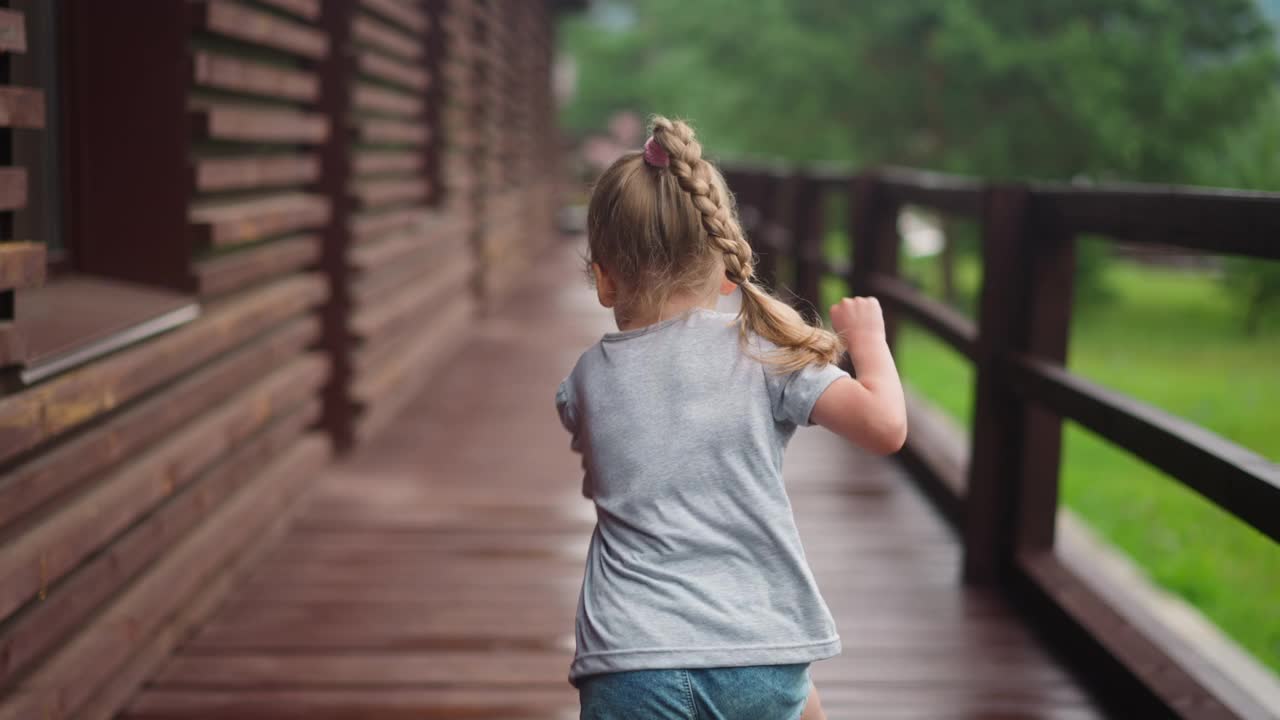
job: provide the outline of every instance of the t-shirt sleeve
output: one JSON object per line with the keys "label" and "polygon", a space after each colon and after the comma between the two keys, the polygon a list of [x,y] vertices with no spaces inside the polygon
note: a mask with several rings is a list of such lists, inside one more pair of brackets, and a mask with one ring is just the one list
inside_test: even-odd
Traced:
{"label": "t-shirt sleeve", "polygon": [[766,367],[774,418],[781,422],[789,422],[799,426],[812,425],[811,418],[812,410],[818,399],[831,384],[842,377],[848,377],[848,373],[833,364],[819,366],[810,365],[791,373],[783,374],[770,373]]}
{"label": "t-shirt sleeve", "polygon": [[[567,378],[560,384],[556,394],[556,407],[561,422],[564,427],[571,435],[570,450],[582,454],[584,446],[578,418],[579,412],[572,388],[571,378]],[[582,459],[583,467],[582,496],[589,499],[593,497],[592,483],[587,469],[585,455]]]}
{"label": "t-shirt sleeve", "polygon": [[556,393],[555,403],[562,426],[573,435],[577,435],[577,415],[573,400],[570,379],[566,378],[559,386]]}

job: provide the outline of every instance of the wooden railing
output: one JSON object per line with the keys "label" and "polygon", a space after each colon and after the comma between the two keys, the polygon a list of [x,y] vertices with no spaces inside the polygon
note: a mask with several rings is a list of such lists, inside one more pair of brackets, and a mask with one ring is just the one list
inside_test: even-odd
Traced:
{"label": "wooden railing", "polygon": [[[1197,660],[1174,656],[1169,639],[1139,630],[1088,581],[1054,553],[1063,419],[1070,419],[1164,472],[1274,540],[1280,540],[1280,465],[1180,418],[1079,377],[1065,369],[1075,278],[1075,240],[1085,232],[1131,243],[1155,243],[1280,261],[1280,195],[1150,186],[1081,187],[1051,184],[987,184],[973,179],[893,168],[848,176],[741,167],[726,172],[760,256],[761,276],[794,294],[804,309],[821,307],[820,288],[823,274],[845,278],[853,294],[878,296],[885,308],[891,344],[899,321],[908,319],[970,360],[977,374],[972,432],[966,448],[944,438],[923,408],[913,403],[909,436],[902,458],[956,528],[964,544],[966,582],[1007,587],[1049,632],[1075,651],[1081,666],[1134,707],[1193,716],[1252,716],[1252,700],[1208,679]],[[982,282],[976,321],[921,292],[899,276],[899,212],[909,205],[980,223]],[[852,240],[852,263],[823,258],[824,196],[843,195],[849,208],[846,228]]]}

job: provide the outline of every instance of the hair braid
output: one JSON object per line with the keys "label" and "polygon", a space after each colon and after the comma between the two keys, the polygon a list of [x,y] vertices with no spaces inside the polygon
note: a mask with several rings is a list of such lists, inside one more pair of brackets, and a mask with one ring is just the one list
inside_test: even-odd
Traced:
{"label": "hair braid", "polygon": [[710,163],[702,158],[702,147],[694,137],[693,130],[685,123],[658,116],[653,119],[653,137],[670,155],[670,170],[682,189],[689,193],[694,205],[701,214],[702,224],[713,244],[723,254],[727,278],[740,286],[753,278],[753,261],[752,252],[728,201],[714,177]]}
{"label": "hair braid", "polygon": [[753,253],[744,235],[722,178],[713,165],[702,157],[702,148],[690,126],[681,121],[656,116],[652,119],[654,140],[667,152],[670,159],[668,168],[682,190],[688,194],[701,217],[701,223],[710,243],[723,257],[726,277],[742,289],[741,329],[745,340],[752,333],[774,344],[778,348],[764,359],[780,371],[787,372],[797,370],[811,364],[825,364],[837,361],[845,346],[839,336],[823,328],[809,325],[797,311],[754,283]]}

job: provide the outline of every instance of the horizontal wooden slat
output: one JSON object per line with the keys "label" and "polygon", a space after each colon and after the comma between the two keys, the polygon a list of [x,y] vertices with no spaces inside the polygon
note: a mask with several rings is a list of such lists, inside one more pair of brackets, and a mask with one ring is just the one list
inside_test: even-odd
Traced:
{"label": "horizontal wooden slat", "polygon": [[984,187],[979,179],[924,171],[894,168],[886,168],[875,173],[890,197],[902,204],[911,204],[966,217],[978,217],[983,213]]}
{"label": "horizontal wooden slat", "polygon": [[400,259],[394,264],[381,267],[377,272],[360,274],[353,284],[351,296],[353,305],[356,309],[374,307],[394,300],[396,295],[419,285],[438,282],[440,278],[459,276],[469,279],[475,272],[475,260],[473,251],[466,243],[455,240],[448,243],[427,243],[422,251]]}
{"label": "horizontal wooden slat", "polygon": [[329,134],[328,122],[324,115],[286,110],[253,108],[237,105],[212,105],[193,110],[194,131],[198,137],[214,140],[319,144],[325,141]]}
{"label": "horizontal wooden slat", "polygon": [[160,394],[148,398],[73,439],[0,476],[0,528],[13,523],[41,504],[86,482],[95,475],[139,452],[170,430],[204,412],[259,375],[262,367],[272,367],[294,357],[319,337],[319,322],[313,318],[300,318],[245,347],[184,378]]}
{"label": "horizontal wooden slat", "polygon": [[245,243],[284,233],[323,226],[330,219],[329,201],[323,196],[292,193],[256,199],[203,205],[191,208],[190,217],[197,242],[215,246],[223,246]]}
{"label": "horizontal wooden slat", "polygon": [[210,308],[200,319],[157,339],[70,372],[44,384],[0,398],[0,459],[7,459],[113,409],[235,347],[266,330],[320,303],[328,292],[322,277],[310,275],[290,278]]}
{"label": "horizontal wooden slat", "polygon": [[430,76],[426,69],[415,63],[396,59],[371,51],[366,50],[357,53],[357,69],[362,73],[416,91],[424,91],[430,84]]}
{"label": "horizontal wooden slat", "polygon": [[320,236],[312,234],[283,238],[264,245],[205,260],[197,263],[195,270],[199,295],[206,299],[223,295],[276,276],[299,270],[315,264],[320,256]]}
{"label": "horizontal wooden slat", "polygon": [[272,413],[281,417],[232,452],[214,468],[153,513],[131,528],[105,551],[92,557],[45,598],[0,631],[0,653],[6,660],[0,667],[0,687],[6,686],[32,663],[59,644],[99,606],[117,592],[134,575],[148,566],[238,489],[247,484],[275,457],[287,450],[319,415],[320,399],[313,397],[297,407],[284,406],[270,409]]}
{"label": "horizontal wooden slat", "polygon": [[445,272],[406,289],[380,305],[358,310],[351,319],[351,332],[357,336],[373,342],[382,336],[391,334],[396,327],[407,322],[419,322],[425,313],[429,314],[431,304],[441,302],[460,290],[470,278],[470,264],[455,264],[451,267],[441,269]]}
{"label": "horizontal wooden slat", "polygon": [[403,32],[395,27],[361,14],[354,21],[352,28],[353,37],[358,41],[375,47],[381,50],[408,60],[420,62],[424,54],[423,39]]}
{"label": "horizontal wooden slat", "polygon": [[1022,552],[1017,559],[1020,571],[1078,627],[1079,636],[1088,638],[1099,644],[1172,708],[1188,717],[1221,718],[1250,717],[1235,714],[1176,662],[1171,662],[1169,656],[1146,635],[1119,613],[1113,605],[1087,585],[1050,551]]}
{"label": "horizontal wooden slat", "polygon": [[372,144],[394,144],[423,145],[430,139],[430,129],[425,123],[375,119],[366,119],[358,122],[356,126],[360,141]]}
{"label": "horizontal wooden slat", "polygon": [[371,241],[402,231],[412,231],[426,225],[434,215],[433,211],[417,208],[394,210],[353,214],[350,220],[350,229],[355,240],[359,243]]}
{"label": "horizontal wooden slat", "polygon": [[1035,221],[1043,226],[1066,228],[1073,232],[1102,234],[1133,242],[1147,242],[1179,246],[1214,253],[1235,254],[1280,260],[1280,193],[1269,193],[1170,186],[1106,185],[1085,188],[1045,184],[1031,186],[1030,205]]}
{"label": "horizontal wooden slat", "polygon": [[27,42],[24,13],[18,11],[6,9],[0,9],[0,52],[25,53],[27,49]]}
{"label": "horizontal wooden slat", "polygon": [[[433,342],[438,346],[461,347],[461,338],[465,337],[468,324],[474,321],[477,306],[473,295],[457,295],[442,303],[420,322],[404,324],[391,329],[387,336],[379,338],[377,343],[361,349],[354,359],[354,374],[357,384],[364,384],[356,398],[363,401],[362,416],[381,412],[380,405],[393,399],[390,395],[377,395],[385,384],[384,371],[412,353],[412,348],[425,342]],[[409,396],[404,400],[410,400],[413,394],[407,388],[393,397]]]}
{"label": "horizontal wooden slat", "polygon": [[285,68],[207,51],[197,51],[194,55],[194,81],[198,84],[225,90],[270,97],[302,101],[313,101],[319,96],[319,80],[315,73]]}
{"label": "horizontal wooden slat", "polygon": [[202,157],[194,160],[194,186],[199,191],[219,191],[305,184],[318,180],[320,173],[320,159],[315,153],[228,157]]}
{"label": "horizontal wooden slat", "polygon": [[0,211],[20,209],[26,207],[28,199],[27,169],[22,167],[2,167],[0,171]]}
{"label": "horizontal wooden slat", "polygon": [[314,392],[327,376],[327,359],[317,355],[306,355],[280,368],[216,409],[177,431],[134,461],[110,474],[86,493],[79,496],[10,545],[0,560],[0,617],[5,617],[29,599],[47,592],[49,586],[163,500],[194,479],[204,468],[264,427],[273,407],[296,405]]}
{"label": "horizontal wooden slat", "polygon": [[139,638],[150,638],[176,609],[181,607],[278,514],[285,512],[315,472],[328,458],[327,442],[323,438],[311,436],[298,443],[263,472],[255,484],[236,495],[94,619],[93,623],[57,652],[37,672],[23,682],[20,691],[0,702],[0,720],[14,720],[48,716],[49,708],[58,708],[62,716],[72,715],[133,651]]}
{"label": "horizontal wooden slat", "polygon": [[396,344],[391,352],[378,353],[379,364],[362,362],[359,376],[352,390],[352,396],[377,413],[379,403],[403,394],[397,387],[403,388],[412,384],[420,385],[441,360],[461,350],[466,336],[465,330],[474,316],[474,306],[469,298],[460,298],[458,303],[448,305],[446,311],[435,314],[434,322],[425,323],[429,328],[411,338],[407,344]]}
{"label": "horizontal wooden slat", "polygon": [[975,323],[958,311],[929,297],[900,279],[874,273],[870,279],[871,291],[893,309],[900,311],[967,358],[974,358],[977,331]]}
{"label": "horizontal wooden slat", "polygon": [[397,235],[354,247],[350,253],[350,263],[359,273],[358,283],[369,276],[390,268],[407,264],[412,265],[424,259],[450,255],[459,248],[466,247],[468,252],[474,255],[466,236],[459,231],[456,225],[433,225],[421,231]]}
{"label": "horizontal wooden slat", "polygon": [[194,629],[207,620],[255,568],[264,556],[273,551],[278,541],[291,525],[297,512],[306,505],[304,492],[295,501],[287,502],[230,563],[198,592],[196,597],[184,605],[154,633],[148,641],[86,702],[76,720],[114,720],[161,664]]}
{"label": "horizontal wooden slat", "polygon": [[423,203],[428,199],[431,184],[424,178],[416,178],[410,177],[355,181],[352,185],[351,192],[362,208],[374,209],[410,203]]}
{"label": "horizontal wooden slat", "polygon": [[234,0],[209,0],[200,6],[199,24],[205,30],[250,43],[257,44],[314,59],[323,58],[329,51],[327,35],[310,26],[251,8]]}
{"label": "horizontal wooden slat", "polygon": [[1060,366],[1023,355],[1011,358],[1007,368],[1014,388],[1030,401],[1078,423],[1190,487],[1236,517],[1276,541],[1280,541],[1280,465],[1188,421],[1078,377]]}
{"label": "horizontal wooden slat", "polygon": [[421,152],[394,150],[388,151],[365,150],[354,152],[353,157],[353,170],[358,175],[398,172],[411,172],[420,171],[425,168],[425,157]]}
{"label": "horizontal wooden slat", "polygon": [[0,86],[0,127],[42,129],[45,124],[45,100],[43,91],[39,89],[13,86]]}
{"label": "horizontal wooden slat", "polygon": [[0,242],[0,290],[39,286],[44,282],[46,275],[46,248],[43,243],[23,242]]}
{"label": "horizontal wooden slat", "polygon": [[262,3],[290,13],[302,18],[310,20],[317,20],[321,14],[321,0],[258,0]]}
{"label": "horizontal wooden slat", "polygon": [[17,324],[11,321],[1,321],[0,326],[0,367],[8,367],[24,363],[29,353],[28,344],[22,331]]}
{"label": "horizontal wooden slat", "polygon": [[430,20],[426,13],[412,3],[399,0],[362,0],[362,6],[392,21],[397,25],[401,25],[419,33],[426,31],[430,26]]}
{"label": "horizontal wooden slat", "polygon": [[425,101],[422,95],[398,91],[361,82],[356,82],[353,92],[353,106],[360,110],[379,112],[411,117],[419,117],[425,110]]}

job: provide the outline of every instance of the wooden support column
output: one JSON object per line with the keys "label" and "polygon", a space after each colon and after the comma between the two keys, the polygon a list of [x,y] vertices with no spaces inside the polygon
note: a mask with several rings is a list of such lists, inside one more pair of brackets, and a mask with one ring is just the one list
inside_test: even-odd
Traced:
{"label": "wooden support column", "polygon": [[353,201],[349,191],[352,172],[351,133],[347,130],[351,111],[353,67],[351,57],[341,50],[349,46],[356,0],[324,0],[322,26],[333,49],[320,64],[321,92],[320,109],[334,130],[321,149],[321,177],[318,190],[330,202],[331,218],[324,229],[321,267],[329,282],[329,298],[323,309],[323,328],[322,345],[331,362],[331,373],[324,391],[323,425],[338,452],[348,450],[353,445],[355,406],[351,394],[354,336],[350,328],[352,273],[348,252],[352,245],[351,224]]}
{"label": "wooden support column", "polygon": [[426,0],[424,4],[429,20],[429,26],[423,36],[424,48],[424,65],[431,82],[424,94],[425,104],[424,121],[431,130],[430,136],[424,146],[424,176],[428,181],[430,188],[428,204],[437,208],[442,204],[444,192],[443,173],[445,149],[442,112],[444,96],[443,63],[446,36],[444,28],[445,0]]}
{"label": "wooden support column", "polygon": [[755,240],[757,244],[759,257],[757,271],[762,283],[771,290],[777,290],[778,284],[779,258],[782,240],[779,224],[781,177],[771,170],[763,170],[757,174],[757,185],[754,191],[754,200],[759,216]]}
{"label": "wooden support column", "polygon": [[[897,277],[901,240],[897,227],[900,205],[890,197],[875,173],[863,173],[854,178],[849,187],[849,228],[853,252],[853,261],[848,279],[852,296],[873,295],[871,279],[874,274]],[[891,349],[895,346],[897,324],[896,319],[888,306],[884,306],[886,334]]]}
{"label": "wooden support column", "polygon": [[821,184],[807,175],[799,174],[789,180],[795,188],[794,201],[791,210],[790,224],[792,239],[791,250],[795,273],[793,287],[798,300],[800,313],[810,322],[816,322],[821,313],[820,282],[822,271],[822,237],[824,230],[824,222]]}
{"label": "wooden support column", "polygon": [[1048,548],[1052,543],[1056,509],[1061,420],[1041,410],[1030,410],[1013,392],[1007,381],[1006,360],[1012,352],[1025,352],[1056,362],[1065,362],[1071,307],[1071,288],[1074,269],[1073,237],[1061,231],[1035,225],[1026,188],[1018,186],[997,186],[988,190],[985,197],[983,251],[984,275],[975,358],[977,374],[973,439],[963,526],[965,550],[964,577],[968,583],[990,583],[1006,580],[1018,547]]}

